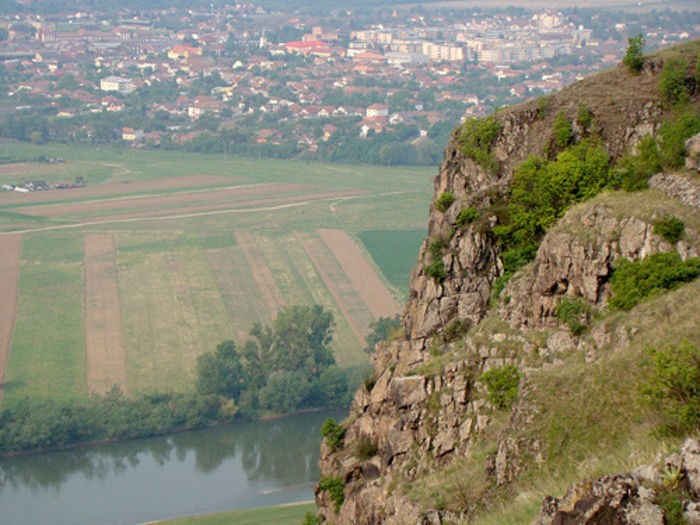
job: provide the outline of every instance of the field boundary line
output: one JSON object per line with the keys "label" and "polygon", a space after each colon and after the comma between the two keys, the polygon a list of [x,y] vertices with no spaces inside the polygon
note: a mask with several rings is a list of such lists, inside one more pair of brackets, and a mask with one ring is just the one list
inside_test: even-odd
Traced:
{"label": "field boundary line", "polygon": [[3,397],[7,368],[14,331],[19,291],[19,277],[21,261],[21,235],[17,234],[0,238],[0,295],[3,299],[0,303],[0,404]]}

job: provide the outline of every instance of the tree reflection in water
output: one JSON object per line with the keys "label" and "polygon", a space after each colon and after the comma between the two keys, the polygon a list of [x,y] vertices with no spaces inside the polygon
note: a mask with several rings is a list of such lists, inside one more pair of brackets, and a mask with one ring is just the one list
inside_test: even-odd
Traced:
{"label": "tree reflection in water", "polygon": [[[329,412],[319,412],[263,421],[239,422],[229,425],[159,437],[132,441],[94,445],[79,449],[21,457],[0,459],[0,497],[5,487],[22,487],[31,491],[51,489],[57,492],[66,481],[79,474],[88,480],[106,480],[112,476],[138,474],[139,469],[161,467],[170,462],[185,462],[190,454],[194,454],[196,470],[201,473],[213,472],[226,460],[240,455],[240,461],[249,481],[269,480],[282,487],[293,485],[314,478],[317,473],[321,426]],[[336,411],[330,415],[338,419],[346,414]]]}

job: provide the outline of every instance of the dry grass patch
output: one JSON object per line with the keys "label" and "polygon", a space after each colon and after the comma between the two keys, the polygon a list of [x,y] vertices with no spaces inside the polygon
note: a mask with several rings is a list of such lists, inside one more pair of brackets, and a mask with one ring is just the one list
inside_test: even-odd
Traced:
{"label": "dry grass patch", "polygon": [[1,299],[0,304],[0,403],[2,400],[6,373],[15,321],[19,274],[21,246],[21,235],[14,234],[12,235],[0,235],[0,295]]}
{"label": "dry grass patch", "polygon": [[113,235],[108,233],[98,233],[85,235],[84,262],[85,284],[85,330],[87,359],[87,386],[90,393],[96,392],[102,394],[115,385],[128,392],[127,377],[126,356],[123,345],[120,301],[115,260],[116,255]]}

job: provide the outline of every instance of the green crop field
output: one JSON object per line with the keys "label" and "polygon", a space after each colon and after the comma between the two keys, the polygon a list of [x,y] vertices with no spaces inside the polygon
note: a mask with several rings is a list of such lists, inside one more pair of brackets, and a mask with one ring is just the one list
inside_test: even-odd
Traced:
{"label": "green crop field", "polygon": [[392,285],[407,295],[410,275],[417,262],[419,249],[426,235],[426,230],[370,230],[361,232],[358,236],[382,272]]}
{"label": "green crop field", "polygon": [[[340,367],[353,368],[367,364],[363,341],[379,307],[358,290],[316,230],[344,230],[346,242],[360,249],[347,252],[366,259],[399,304],[405,299],[409,272],[416,259],[428,213],[434,169],[336,165],[155,151],[100,149],[0,142],[0,146],[22,163],[0,165],[0,184],[15,184],[28,180],[42,180],[50,184],[85,180],[85,188],[24,193],[0,192],[0,231],[21,233],[20,272],[14,329],[7,367],[3,403],[14,403],[25,396],[79,397],[87,395],[86,360],[86,307],[84,246],[86,234],[110,233],[114,239],[112,287],[100,308],[117,308],[121,326],[123,357],[130,394],[154,389],[191,390],[197,356],[229,338],[242,344],[254,322],[269,323],[282,305],[319,303],[333,312],[336,322],[332,349]],[[61,157],[65,163],[53,164],[35,161],[42,157]]]}

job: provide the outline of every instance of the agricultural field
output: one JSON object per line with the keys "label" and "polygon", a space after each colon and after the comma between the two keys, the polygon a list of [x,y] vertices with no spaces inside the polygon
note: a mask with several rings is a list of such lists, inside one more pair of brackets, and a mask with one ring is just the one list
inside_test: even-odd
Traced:
{"label": "agricultural field", "polygon": [[[40,180],[52,185],[82,181],[83,187],[30,192],[0,191],[0,395],[3,403],[12,404],[27,396],[79,398],[117,386],[131,395],[155,389],[184,391],[192,389],[197,356],[229,338],[242,345],[254,323],[269,323],[283,306],[320,304],[333,312],[336,322],[332,349],[340,367],[364,367],[369,360],[363,351],[369,324],[379,317],[399,313],[408,289],[408,273],[415,262],[427,219],[434,169],[335,165],[168,152],[45,146],[0,142],[0,150],[22,162],[0,165],[0,186]],[[66,161],[53,165],[38,159],[56,156]]]}

